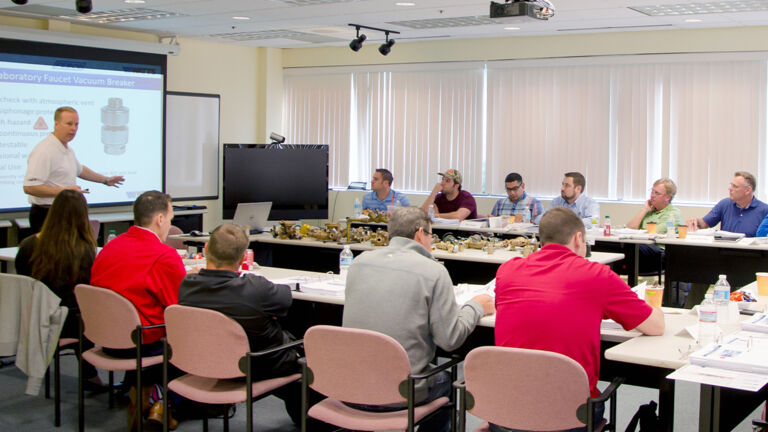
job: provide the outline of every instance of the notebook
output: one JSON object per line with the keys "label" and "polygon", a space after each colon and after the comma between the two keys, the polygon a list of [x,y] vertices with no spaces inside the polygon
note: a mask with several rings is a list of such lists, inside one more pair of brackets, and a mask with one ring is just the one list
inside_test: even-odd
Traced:
{"label": "notebook", "polygon": [[251,233],[252,233],[265,231],[268,227],[267,222],[270,211],[271,210],[272,202],[262,202],[258,203],[238,203],[232,223],[242,226],[249,226]]}

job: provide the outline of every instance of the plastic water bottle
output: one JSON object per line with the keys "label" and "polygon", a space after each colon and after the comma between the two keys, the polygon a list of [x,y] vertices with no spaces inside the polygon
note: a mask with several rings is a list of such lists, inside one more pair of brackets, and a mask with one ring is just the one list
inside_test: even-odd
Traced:
{"label": "plastic water bottle", "polygon": [[340,255],[339,260],[339,266],[341,279],[346,280],[348,270],[352,263],[354,256],[349,246],[350,245],[345,245]]}
{"label": "plastic water bottle", "polygon": [[108,236],[106,241],[105,244],[108,243],[115,238],[116,238],[116,231],[114,230],[109,230]]}
{"label": "plastic water bottle", "polygon": [[603,233],[605,237],[611,236],[611,223],[610,216],[605,215],[605,219],[604,226],[604,231]]}
{"label": "plastic water bottle", "polygon": [[715,341],[717,336],[718,328],[717,322],[718,320],[718,312],[716,306],[713,301],[711,294],[705,294],[705,300],[700,305],[698,311],[698,327],[699,335],[698,342],[700,346],[704,346]]}
{"label": "plastic water bottle", "polygon": [[675,225],[675,221],[674,217],[671,215],[667,218],[666,225],[666,231],[667,229],[666,236],[669,238],[675,238],[676,236]]}
{"label": "plastic water bottle", "polygon": [[435,208],[433,204],[428,206],[428,215],[430,219],[430,220],[434,220],[435,216]]}
{"label": "plastic water bottle", "polygon": [[730,287],[725,275],[720,274],[717,282],[714,287],[714,303],[717,309],[718,317],[718,322],[728,322],[729,318]]}
{"label": "plastic water bottle", "polygon": [[592,217],[591,224],[591,229],[595,230],[595,232],[599,231],[600,219],[599,215],[595,215]]}
{"label": "plastic water bottle", "polygon": [[530,208],[526,208],[523,214],[523,222],[526,223],[530,223],[531,221],[531,215]]}
{"label": "plastic water bottle", "polygon": [[357,218],[361,217],[362,213],[362,207],[359,198],[355,198],[355,200],[353,208],[353,218]]}

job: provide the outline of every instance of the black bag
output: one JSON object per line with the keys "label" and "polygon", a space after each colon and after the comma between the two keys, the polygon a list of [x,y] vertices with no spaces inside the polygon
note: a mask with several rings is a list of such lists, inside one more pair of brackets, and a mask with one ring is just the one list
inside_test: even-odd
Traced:
{"label": "black bag", "polygon": [[649,404],[641,405],[638,410],[634,415],[626,429],[625,432],[633,432],[637,429],[638,421],[640,426],[639,432],[655,432],[660,431],[660,424],[659,419],[656,413],[657,403],[654,401],[650,401]]}

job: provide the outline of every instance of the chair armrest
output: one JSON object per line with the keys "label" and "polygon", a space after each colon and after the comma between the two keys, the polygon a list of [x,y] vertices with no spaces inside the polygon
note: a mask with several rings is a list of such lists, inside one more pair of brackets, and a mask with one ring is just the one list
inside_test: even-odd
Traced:
{"label": "chair armrest", "polygon": [[155,325],[146,325],[148,326],[141,325],[137,326],[134,330],[131,331],[131,335],[130,335],[132,342],[133,340],[134,345],[139,345],[138,331],[149,330],[147,329],[164,328],[166,324],[157,324]]}
{"label": "chair armrest", "polygon": [[425,379],[447,369],[456,365],[463,360],[460,358],[452,358],[452,359],[431,369],[426,372],[418,374],[410,374],[409,379],[419,380],[420,379]]}
{"label": "chair armrest", "polygon": [[303,339],[285,344],[275,347],[260,351],[256,352],[250,352],[246,353],[246,356],[251,357],[257,357],[262,356],[281,351],[291,348],[303,345]]}
{"label": "chair armrest", "polygon": [[465,380],[456,380],[452,385],[453,388],[455,389],[462,390],[466,388]]}
{"label": "chair armrest", "polygon": [[612,380],[610,385],[602,392],[600,396],[592,398],[589,398],[589,401],[596,403],[603,402],[607,400],[615,394],[619,386],[626,380],[622,377],[617,377]]}

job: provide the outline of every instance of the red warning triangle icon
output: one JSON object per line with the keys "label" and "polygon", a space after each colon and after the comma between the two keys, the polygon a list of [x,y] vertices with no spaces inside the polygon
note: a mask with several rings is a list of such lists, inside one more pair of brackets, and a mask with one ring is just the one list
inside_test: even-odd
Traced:
{"label": "red warning triangle icon", "polygon": [[34,130],[48,130],[49,128],[46,123],[42,116],[39,116],[33,127]]}

